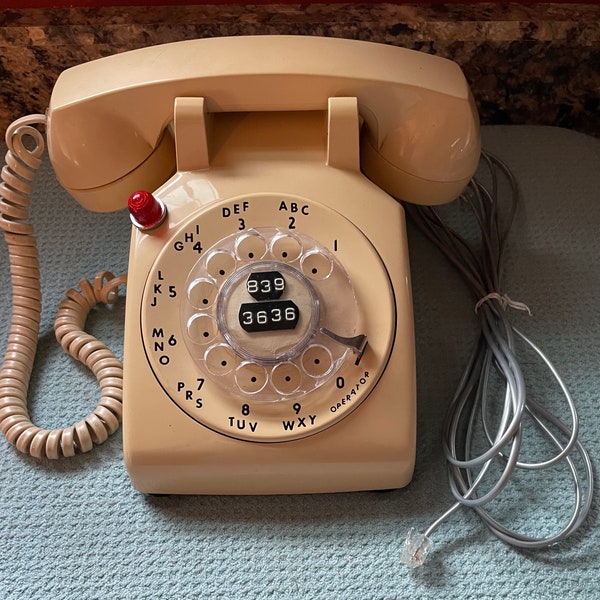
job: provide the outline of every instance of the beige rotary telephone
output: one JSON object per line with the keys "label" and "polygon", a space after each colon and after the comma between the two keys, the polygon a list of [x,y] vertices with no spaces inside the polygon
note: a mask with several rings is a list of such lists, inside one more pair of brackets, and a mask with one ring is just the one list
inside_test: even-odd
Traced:
{"label": "beige rotary telephone", "polygon": [[[142,492],[196,494],[303,493],[397,488],[410,482],[415,456],[415,362],[409,269],[403,208],[395,199],[435,205],[458,197],[475,171],[481,153],[477,113],[466,80],[456,64],[441,58],[381,44],[313,37],[259,36],[186,41],[127,52],[66,70],[57,81],[45,119],[49,156],[59,181],[83,206],[99,212],[129,207],[133,225],[128,274],[122,392],[125,461],[135,487]],[[2,373],[2,430],[19,449],[50,458],[88,450],[87,436],[102,442],[102,428],[116,430],[119,409],[116,400],[74,427],[51,432],[31,428],[17,399],[11,363]],[[3,224],[13,248],[21,247],[22,228],[17,179],[29,179],[25,144],[13,141],[31,130],[28,123],[10,130],[9,158],[2,195]],[[117,365],[105,357],[110,387],[121,390]]]}

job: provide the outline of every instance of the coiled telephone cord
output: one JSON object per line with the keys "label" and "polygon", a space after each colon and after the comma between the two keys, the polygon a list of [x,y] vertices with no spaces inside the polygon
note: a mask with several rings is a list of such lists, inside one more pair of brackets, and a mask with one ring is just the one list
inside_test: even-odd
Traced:
{"label": "coiled telephone cord", "polygon": [[12,316],[5,356],[0,375],[0,429],[9,441],[21,452],[40,458],[55,459],[89,451],[97,444],[104,442],[119,427],[122,410],[122,364],[104,344],[82,329],[91,309],[99,303],[111,304],[117,301],[119,285],[125,284],[126,276],[115,277],[107,272],[99,273],[92,284],[86,280],[80,282],[81,291],[69,290],[60,305],[55,324],[56,336],[63,350],[91,369],[101,386],[101,398],[97,407],[84,419],[66,428],[51,430],[35,426],[30,419],[27,403],[27,393],[37,348],[42,304],[38,253],[33,226],[29,221],[29,199],[31,184],[40,165],[45,146],[43,136],[35,126],[45,125],[45,115],[30,115],[16,121],[9,126],[6,135],[7,146],[6,163],[1,173],[0,194],[0,226],[4,232],[9,251],[12,288]]}

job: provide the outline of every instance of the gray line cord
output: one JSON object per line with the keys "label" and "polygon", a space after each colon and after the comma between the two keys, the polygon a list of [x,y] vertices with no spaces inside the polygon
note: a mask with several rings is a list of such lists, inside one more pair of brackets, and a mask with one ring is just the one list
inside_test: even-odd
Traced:
{"label": "gray line cord", "polygon": [[[443,444],[448,466],[450,488],[456,502],[420,536],[411,530],[406,540],[401,560],[411,567],[421,566],[431,547],[430,535],[461,506],[473,508],[489,529],[503,542],[522,548],[543,548],[564,540],[580,527],[591,507],[593,490],[593,469],[588,453],[578,439],[578,419],[575,404],[561,377],[546,355],[523,333],[509,322],[507,308],[530,310],[524,304],[512,301],[502,290],[506,242],[515,215],[519,194],[515,178],[506,165],[495,156],[482,152],[482,166],[489,180],[488,188],[475,177],[458,201],[469,207],[477,222],[480,237],[477,248],[446,223],[436,208],[404,204],[405,209],[414,223],[447,257],[462,274],[474,295],[481,331],[447,413],[443,426]],[[573,482],[573,511],[568,521],[557,533],[544,537],[530,537],[504,526],[489,513],[485,506],[502,492],[517,469],[530,470],[548,469],[560,463],[565,466]],[[519,358],[523,346],[537,355],[561,390],[571,421],[569,425],[527,395],[527,386]],[[536,429],[555,449],[556,454],[549,459],[538,462],[525,462],[519,459],[524,445],[524,419],[532,420]],[[503,207],[500,192],[508,184],[508,206]]]}

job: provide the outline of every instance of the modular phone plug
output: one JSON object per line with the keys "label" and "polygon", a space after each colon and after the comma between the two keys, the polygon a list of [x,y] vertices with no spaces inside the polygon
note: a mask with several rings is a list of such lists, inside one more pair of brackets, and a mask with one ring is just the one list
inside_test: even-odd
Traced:
{"label": "modular phone plug", "polygon": [[[122,404],[124,456],[134,487],[144,493],[209,494],[308,493],[398,488],[411,481],[415,456],[415,360],[409,265],[403,208],[397,200],[430,205],[451,201],[463,191],[476,169],[480,153],[478,117],[470,90],[458,65],[445,59],[382,44],[316,37],[260,36],[185,41],[127,52],[68,69],[57,80],[44,121],[50,160],[59,181],[84,208],[111,212],[129,206],[133,225],[129,258],[122,385],[119,362],[86,338],[65,332],[61,344],[98,357],[90,360],[108,392],[91,417],[61,431],[43,431],[30,423],[23,389],[34,350],[19,329],[36,321],[35,266],[31,266],[33,242],[26,215],[27,190],[45,144],[28,119],[9,129],[9,151],[2,190],[2,218],[12,258],[15,314],[1,384],[1,427],[10,442],[27,453],[54,458],[87,450],[117,428]],[[111,302],[121,278],[106,291],[104,274],[71,303],[88,304],[97,296]],[[28,150],[21,138],[28,135],[36,139],[36,150]]]}

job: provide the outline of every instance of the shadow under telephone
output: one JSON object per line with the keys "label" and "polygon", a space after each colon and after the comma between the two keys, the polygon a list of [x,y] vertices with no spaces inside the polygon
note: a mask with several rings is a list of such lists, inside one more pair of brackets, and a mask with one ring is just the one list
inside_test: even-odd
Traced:
{"label": "shadow under telephone", "polygon": [[[304,493],[396,488],[406,485],[412,476],[415,453],[415,365],[410,280],[403,207],[393,198],[423,204],[438,204],[458,197],[471,178],[481,155],[477,114],[467,83],[458,66],[448,60],[391,46],[346,40],[311,37],[256,36],[180,42],[123,53],[66,70],[57,81],[45,119],[49,156],[59,181],[85,208],[106,212],[129,206],[133,223],[128,271],[123,380],[113,359],[100,350],[93,366],[104,375],[113,396],[89,419],[60,431],[39,430],[30,423],[22,384],[35,348],[23,346],[23,326],[31,333],[38,302],[32,258],[32,233],[26,222],[27,188],[41,153],[28,152],[20,137],[33,134],[28,120],[13,129],[0,197],[13,274],[23,311],[13,326],[0,389],[1,429],[20,450],[51,458],[83,451],[118,427],[122,394],[124,458],[133,483],[140,492],[230,494]],[[94,341],[73,336],[67,343],[93,352]]]}

